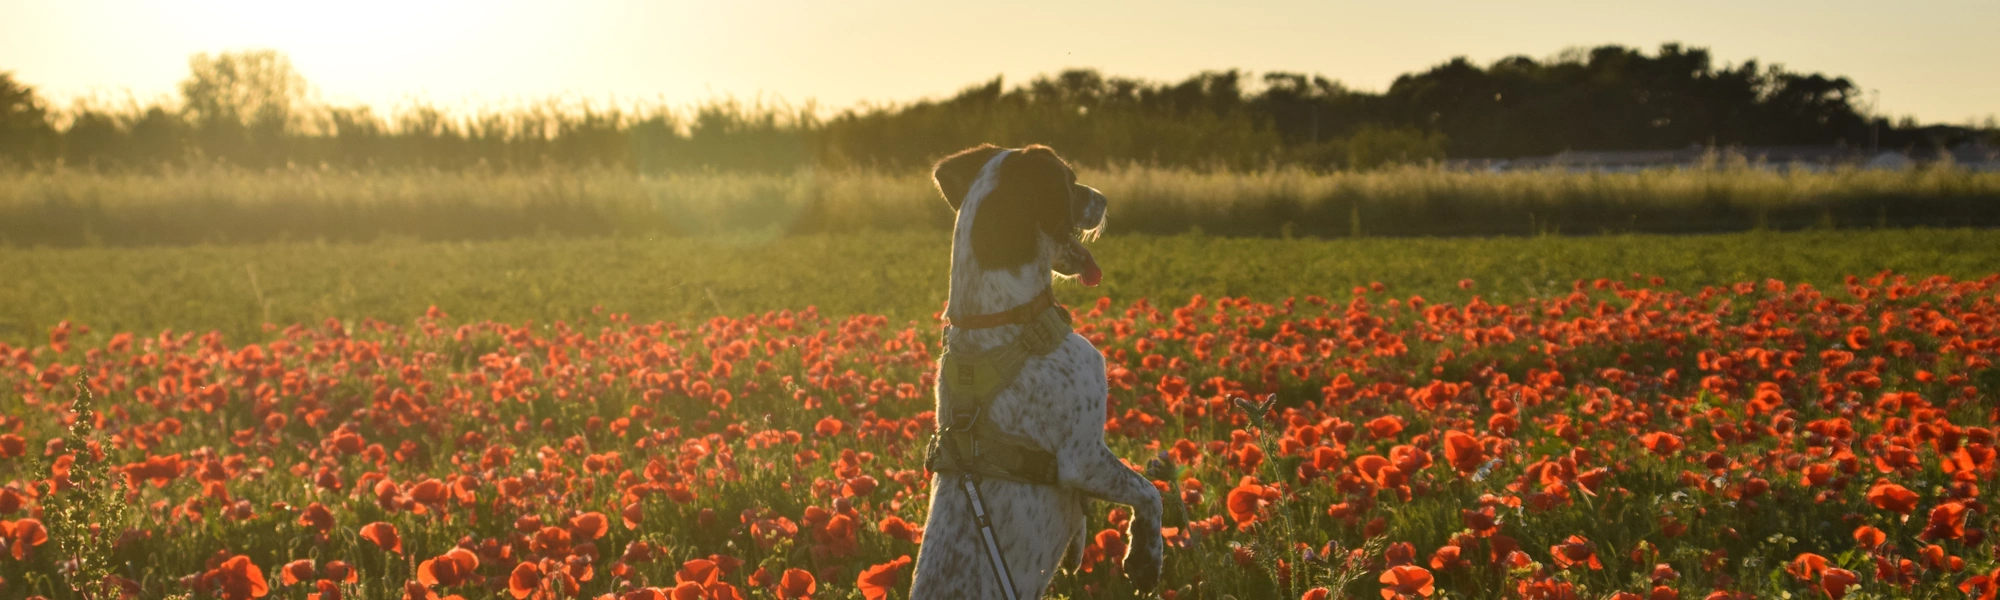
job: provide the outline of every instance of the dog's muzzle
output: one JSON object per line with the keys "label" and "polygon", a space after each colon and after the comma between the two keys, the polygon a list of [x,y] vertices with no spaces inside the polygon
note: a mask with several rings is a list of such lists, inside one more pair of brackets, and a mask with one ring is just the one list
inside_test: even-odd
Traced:
{"label": "dog's muzzle", "polygon": [[1071,236],[1058,251],[1053,261],[1052,269],[1060,275],[1077,277],[1079,282],[1086,286],[1096,286],[1101,280],[1102,274],[1091,252],[1083,245],[1084,241],[1093,240],[1101,233],[1104,225],[1108,201],[1102,193],[1088,186],[1078,184],[1073,187],[1071,206],[1074,219]]}
{"label": "dog's muzzle", "polygon": [[1099,191],[1086,185],[1076,184],[1077,192],[1073,194],[1072,203],[1075,227],[1080,232],[1092,232],[1090,237],[1095,238],[1094,232],[1102,229],[1108,204],[1106,197]]}

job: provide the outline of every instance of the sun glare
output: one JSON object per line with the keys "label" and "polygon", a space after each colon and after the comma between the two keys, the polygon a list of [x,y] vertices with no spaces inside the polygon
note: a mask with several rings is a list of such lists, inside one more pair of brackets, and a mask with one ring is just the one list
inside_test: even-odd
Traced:
{"label": "sun glare", "polygon": [[514,34],[514,23],[505,22],[505,16],[519,11],[502,11],[495,4],[463,0],[408,2],[389,0],[359,0],[339,3],[265,2],[253,0],[213,0],[178,5],[167,18],[184,34],[186,43],[198,53],[248,48],[270,48],[286,54],[307,78],[324,91],[336,90],[330,100],[380,102],[422,93],[431,75],[418,65],[441,63],[440,57],[462,58],[469,49],[495,46],[494,37]]}

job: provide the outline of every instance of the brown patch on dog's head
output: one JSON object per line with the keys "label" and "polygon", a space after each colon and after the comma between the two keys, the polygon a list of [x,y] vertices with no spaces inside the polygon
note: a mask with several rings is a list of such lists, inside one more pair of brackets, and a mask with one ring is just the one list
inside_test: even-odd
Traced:
{"label": "brown patch on dog's head", "polygon": [[[970,232],[972,253],[980,266],[987,269],[1012,269],[1035,260],[1042,251],[1042,236],[1057,244],[1051,267],[1065,276],[1086,273],[1085,285],[1095,285],[1095,263],[1073,234],[1102,228],[1104,197],[1095,190],[1077,183],[1075,171],[1048,146],[1032,145],[1006,156],[995,169],[993,187],[979,203]],[[949,156],[938,164],[933,174],[937,186],[953,209],[959,211],[986,164],[1003,149],[985,144]]]}
{"label": "brown patch on dog's head", "polygon": [[[1073,171],[1051,148],[1033,145],[1005,157],[996,169],[994,187],[978,205],[971,231],[971,241],[974,257],[983,268],[1002,269],[1017,267],[1035,259],[1040,250],[1038,232],[1063,240],[1072,224],[1069,188],[1075,178]],[[934,178],[940,191],[954,210],[959,210],[986,163],[1002,149],[986,143],[945,158],[935,169]]]}

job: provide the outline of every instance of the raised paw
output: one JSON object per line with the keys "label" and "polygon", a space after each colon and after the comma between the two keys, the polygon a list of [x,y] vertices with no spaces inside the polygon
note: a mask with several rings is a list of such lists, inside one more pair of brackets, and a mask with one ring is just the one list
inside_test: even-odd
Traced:
{"label": "raised paw", "polygon": [[1164,540],[1158,524],[1143,525],[1135,518],[1127,533],[1131,542],[1122,563],[1123,571],[1126,577],[1136,590],[1145,593],[1152,593],[1159,584],[1163,561]]}

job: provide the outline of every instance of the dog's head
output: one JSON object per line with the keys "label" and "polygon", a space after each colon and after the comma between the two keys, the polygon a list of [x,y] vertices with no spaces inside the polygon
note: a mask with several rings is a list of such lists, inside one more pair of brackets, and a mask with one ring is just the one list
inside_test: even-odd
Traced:
{"label": "dog's head", "polygon": [[[970,242],[973,256],[983,269],[1012,269],[1047,256],[1051,270],[1063,276],[1076,276],[1083,285],[1095,286],[1102,276],[1092,255],[1081,243],[1103,231],[1107,202],[1104,196],[1093,188],[1078,183],[1075,171],[1047,146],[1033,145],[1011,152],[987,143],[949,156],[936,165],[933,176],[937,186],[961,222],[971,217]],[[971,216],[961,210],[970,195],[977,196]]]}

